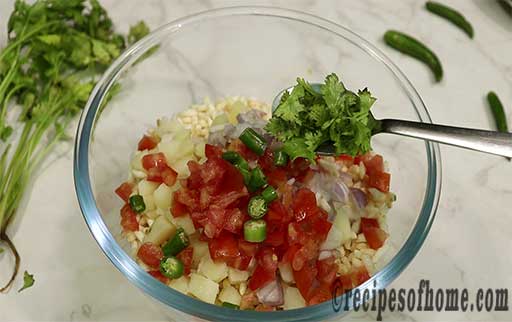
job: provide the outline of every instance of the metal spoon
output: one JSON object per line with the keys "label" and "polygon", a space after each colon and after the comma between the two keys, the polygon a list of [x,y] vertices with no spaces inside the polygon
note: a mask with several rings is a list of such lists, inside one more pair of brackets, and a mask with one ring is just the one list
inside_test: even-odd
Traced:
{"label": "metal spoon", "polygon": [[[370,112],[370,122],[374,122],[372,135],[383,133],[389,133],[441,143],[502,156],[512,159],[512,133],[504,133],[493,131],[482,130],[465,128],[418,122],[404,120],[390,119],[375,119]],[[316,153],[327,155],[332,155],[335,151],[333,145],[322,145],[317,149]],[[279,104],[281,97],[285,91],[291,92],[293,86],[282,91],[277,95],[272,104],[272,111],[273,113]],[[315,90],[319,90],[321,84],[311,84]]]}

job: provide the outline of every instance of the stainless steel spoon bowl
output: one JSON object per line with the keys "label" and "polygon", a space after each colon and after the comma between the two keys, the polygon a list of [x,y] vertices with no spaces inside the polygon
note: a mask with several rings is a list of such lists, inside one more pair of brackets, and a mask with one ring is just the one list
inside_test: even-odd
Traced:
{"label": "stainless steel spoon bowl", "polygon": [[[512,133],[503,133],[495,131],[482,130],[441,125],[393,119],[375,119],[370,112],[371,119],[374,123],[372,134],[387,133],[396,134],[409,137],[431,141],[483,152],[503,156],[508,158],[512,158]],[[333,145],[322,145],[317,149],[317,153],[325,155],[331,155],[335,152]],[[293,86],[280,92],[275,98],[272,104],[272,113],[278,107],[281,97],[285,91],[291,92]],[[312,87],[316,90],[320,90],[320,84],[313,82]]]}

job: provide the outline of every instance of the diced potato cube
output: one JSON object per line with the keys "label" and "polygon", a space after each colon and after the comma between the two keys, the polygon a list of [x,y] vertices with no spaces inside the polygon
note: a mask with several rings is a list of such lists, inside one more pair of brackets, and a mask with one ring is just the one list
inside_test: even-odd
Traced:
{"label": "diced potato cube", "polygon": [[189,289],[188,285],[189,283],[189,281],[187,277],[183,276],[177,279],[172,279],[169,283],[168,285],[174,289],[184,294],[187,294]]}
{"label": "diced potato cube", "polygon": [[143,198],[145,206],[145,211],[151,211],[156,209],[156,207],[154,199],[153,194],[147,194],[143,195]]}
{"label": "diced potato cube", "polygon": [[228,276],[230,283],[235,284],[240,284],[238,283],[245,282],[249,277],[249,273],[248,271],[244,271],[229,267]]}
{"label": "diced potato cube", "polygon": [[209,256],[205,256],[199,261],[198,272],[200,273],[209,279],[215,282],[219,282],[228,276],[228,268],[225,262],[216,262],[218,263],[212,261]]}
{"label": "diced potato cube", "polygon": [[167,240],[173,237],[176,232],[176,226],[170,222],[163,216],[158,216],[155,220],[151,226],[149,232],[145,235],[144,242],[150,242],[155,244],[160,245]]}
{"label": "diced potato cube", "polygon": [[196,143],[194,147],[194,153],[198,159],[204,158],[205,156],[205,142],[201,141],[203,142]]}
{"label": "diced potato cube", "polygon": [[187,155],[180,159],[174,162],[172,168],[177,172],[178,176],[179,179],[183,179],[188,177],[190,175],[190,171],[188,167],[188,161],[191,160],[195,159],[193,155]]}
{"label": "diced potato cube", "polygon": [[193,266],[197,266],[202,258],[206,256],[209,257],[209,251],[208,244],[205,242],[197,240],[197,238],[191,238],[190,242],[194,250],[193,251]]}
{"label": "diced potato cube", "polygon": [[196,273],[191,273],[190,276],[189,287],[188,292],[199,299],[211,304],[214,304],[219,290],[219,285],[213,281],[203,276]]}
{"label": "diced potato cube", "polygon": [[194,151],[194,145],[190,143],[188,139],[186,140],[183,139],[179,140],[177,138],[171,141],[162,141],[158,144],[158,148],[160,152],[164,153],[166,157],[167,163],[171,166],[175,164],[177,160],[184,158],[185,156],[192,155]]}
{"label": "diced potato cube", "polygon": [[138,184],[138,193],[141,195],[148,195],[153,194],[153,193],[159,186],[159,184],[158,183],[145,180],[141,180]]}
{"label": "diced potato cube", "polygon": [[241,297],[238,291],[232,286],[225,286],[221,291],[219,295],[219,300],[224,303],[225,302],[239,306],[241,301]]}
{"label": "diced potato cube", "polygon": [[289,283],[293,283],[295,282],[292,269],[290,263],[279,263],[278,266],[280,274],[281,277],[284,282]]}
{"label": "diced potato cube", "polygon": [[137,151],[134,156],[131,162],[131,167],[133,170],[144,171],[145,173],[145,169],[143,167],[142,162],[142,158],[146,153],[143,152],[145,151]]}
{"label": "diced potato cube", "polygon": [[185,216],[175,217],[174,218],[174,223],[179,227],[183,228],[186,234],[189,235],[193,234],[195,232],[195,228],[193,222],[190,217],[191,216],[186,215]]}
{"label": "diced potato cube", "polygon": [[285,287],[284,292],[284,306],[283,304],[284,309],[293,309],[305,307],[305,301],[304,299],[297,288],[293,287]]}
{"label": "diced potato cube", "polygon": [[164,183],[163,183],[154,191],[153,195],[155,203],[156,206],[161,209],[169,209],[171,205],[172,198],[172,194],[173,190]]}

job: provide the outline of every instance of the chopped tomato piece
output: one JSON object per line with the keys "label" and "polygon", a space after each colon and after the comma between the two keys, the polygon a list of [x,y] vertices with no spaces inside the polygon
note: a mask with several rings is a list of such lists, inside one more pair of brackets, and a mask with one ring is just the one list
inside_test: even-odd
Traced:
{"label": "chopped tomato piece", "polygon": [[372,249],[376,250],[380,248],[384,243],[388,236],[388,234],[383,230],[379,228],[373,227],[367,227],[363,229],[362,230],[362,231],[368,244]]}
{"label": "chopped tomato piece", "polygon": [[163,153],[159,152],[160,153],[156,153],[145,155],[142,159],[142,164],[144,169],[148,170],[152,168],[156,168],[162,170],[168,167],[165,155]]}
{"label": "chopped tomato piece", "polygon": [[192,160],[187,163],[188,169],[189,167],[190,174],[187,180],[187,188],[192,189],[197,189],[201,188],[202,184],[201,169],[201,165],[197,162]]}
{"label": "chopped tomato piece", "polygon": [[174,198],[174,193],[173,195],[173,199],[171,209],[171,214],[175,217],[179,217],[187,215],[188,213],[187,207]]}
{"label": "chopped tomato piece", "polygon": [[327,237],[328,233],[331,229],[332,223],[325,219],[321,218],[317,218],[317,219],[313,221],[312,225],[315,232],[316,238],[317,239],[321,241],[324,241]]}
{"label": "chopped tomato piece", "polygon": [[125,230],[132,231],[136,231],[139,229],[139,225],[137,221],[136,214],[131,208],[129,204],[125,204],[121,210],[121,225]]}
{"label": "chopped tomato piece", "polygon": [[152,243],[148,242],[142,244],[139,249],[137,253],[138,258],[147,265],[151,267],[158,267],[162,258],[163,258],[163,253],[160,247]]}
{"label": "chopped tomato piece", "polygon": [[292,244],[294,245],[289,246],[285,253],[284,254],[281,261],[283,263],[288,263],[292,262],[293,259],[298,250],[302,247],[301,246],[297,244]]}
{"label": "chopped tomato piece", "polygon": [[274,164],[274,156],[272,150],[268,147],[264,152],[264,154],[258,159],[258,163],[261,168],[265,171],[272,171],[276,168]]}
{"label": "chopped tomato piece", "polygon": [[282,168],[275,168],[277,169],[263,171],[265,174],[267,178],[268,183],[274,187],[278,187],[286,183],[288,179],[287,176],[286,170]]}
{"label": "chopped tomato piece", "polygon": [[316,266],[317,266],[319,282],[327,284],[329,285],[333,283],[336,278],[336,274],[338,269],[338,265],[335,263],[335,259],[332,255],[331,257],[321,260],[317,261]]}
{"label": "chopped tomato piece", "polygon": [[309,305],[313,305],[321,303],[330,300],[332,297],[332,291],[330,285],[331,284],[321,284],[309,292],[311,293],[309,301],[306,303]]}
{"label": "chopped tomato piece", "polygon": [[159,141],[158,139],[152,136],[144,135],[141,139],[138,144],[138,150],[141,151],[146,150],[150,150],[154,148],[158,145]]}
{"label": "chopped tomato piece", "polygon": [[148,275],[149,274],[160,281],[161,282],[165,284],[167,284],[169,280],[166,276],[165,276],[158,270],[150,270],[152,271],[148,271]]}
{"label": "chopped tomato piece", "polygon": [[189,275],[191,270],[193,259],[193,248],[194,247],[190,246],[180,252],[176,257],[181,260],[184,266],[184,273],[185,275]]}
{"label": "chopped tomato piece", "polygon": [[183,189],[178,190],[173,193],[173,197],[175,201],[176,200],[180,203],[186,206],[190,211],[199,209],[199,196],[198,191],[185,188],[181,188]]}
{"label": "chopped tomato piece", "polygon": [[383,192],[387,192],[389,191],[390,183],[390,174],[386,172],[378,172],[370,175],[369,178],[368,184],[369,186],[377,189]]}
{"label": "chopped tomato piece", "polygon": [[222,156],[222,148],[219,147],[214,145],[206,144],[205,147],[205,154],[208,159],[221,158]]}
{"label": "chopped tomato piece", "polygon": [[234,236],[230,233],[223,232],[220,236],[209,241],[209,251],[211,258],[215,261],[226,261],[233,258],[237,257],[240,253],[238,247],[238,243]]}
{"label": "chopped tomato piece", "polygon": [[371,218],[362,217],[361,220],[360,225],[361,229],[367,228],[368,227],[372,227],[379,228],[379,225],[377,219]]}
{"label": "chopped tomato piece", "polygon": [[262,268],[271,272],[275,272],[277,269],[278,262],[278,258],[276,254],[274,252],[271,247],[264,247],[262,248],[261,248],[256,256],[258,263]]}
{"label": "chopped tomato piece", "polygon": [[218,193],[226,193],[234,191],[242,191],[245,186],[243,177],[240,171],[236,169],[232,164],[226,163],[225,166],[226,168],[220,188],[218,189]]}
{"label": "chopped tomato piece", "polygon": [[351,155],[342,154],[334,158],[338,161],[354,161],[354,157],[350,156]]}
{"label": "chopped tomato piece", "polygon": [[365,166],[367,174],[368,173],[371,177],[371,174],[384,172],[384,162],[382,156],[378,155],[370,156],[371,155],[366,155],[362,160]]}
{"label": "chopped tomato piece", "polygon": [[128,182],[123,182],[115,191],[115,192],[120,198],[126,202],[128,202],[128,200],[132,192],[133,188],[133,184]]}
{"label": "chopped tomato piece", "polygon": [[214,198],[212,203],[220,208],[226,208],[233,204],[234,202],[243,197],[247,195],[248,195],[248,193],[246,189],[245,189],[241,191],[233,191],[226,194],[219,195]]}
{"label": "chopped tomato piece", "polygon": [[235,234],[240,234],[243,227],[244,221],[244,214],[238,208],[234,208],[227,211],[226,216],[225,223],[223,228],[228,231]]}
{"label": "chopped tomato piece", "polygon": [[297,191],[292,204],[292,208],[294,212],[295,217],[298,222],[303,220],[308,217],[314,217],[318,215],[319,211],[317,206],[316,197],[314,193],[310,190],[306,188],[302,188]]}
{"label": "chopped tomato piece", "polygon": [[276,273],[275,275],[275,270],[274,272],[266,270],[264,267],[258,264],[255,270],[250,278],[248,285],[251,290],[256,290],[264,286],[270,282],[275,279]]}
{"label": "chopped tomato piece", "polygon": [[246,255],[251,257],[256,255],[258,251],[259,247],[259,245],[258,243],[254,243],[248,242],[243,239],[239,239],[238,242],[238,246],[240,250],[240,252]]}
{"label": "chopped tomato piece", "polygon": [[309,302],[310,296],[310,292],[318,272],[314,261],[312,261],[304,265],[302,269],[297,271],[295,270],[293,271],[293,275],[298,289],[305,300]]}
{"label": "chopped tomato piece", "polygon": [[351,274],[352,281],[354,286],[357,286],[362,284],[368,280],[370,279],[370,278],[369,274],[364,265],[362,265],[355,269]]}
{"label": "chopped tomato piece", "polygon": [[286,232],[282,229],[274,229],[274,230],[268,233],[264,243],[274,247],[278,247],[284,244],[286,240]]}
{"label": "chopped tomato piece", "polygon": [[230,259],[226,262],[228,266],[235,268],[239,270],[247,270],[248,267],[252,258],[252,257],[241,254],[239,256]]}

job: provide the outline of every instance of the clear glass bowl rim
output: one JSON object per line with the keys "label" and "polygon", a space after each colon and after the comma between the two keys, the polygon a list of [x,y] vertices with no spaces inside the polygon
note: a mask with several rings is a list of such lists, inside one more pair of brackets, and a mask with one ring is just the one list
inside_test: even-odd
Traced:
{"label": "clear glass bowl rim", "polygon": [[[423,122],[432,122],[429,114],[421,98],[411,83],[395,64],[373,45],[347,28],[325,19],[303,12],[283,8],[259,6],[238,6],[210,10],[187,16],[168,23],[155,30],[125,51],[111,66],[105,73],[94,89],[81,116],[75,141],[73,172],[76,192],[81,210],[89,229],[102,250],[109,259],[133,284],[165,305],[186,313],[210,320],[222,320],[228,317],[236,321],[259,321],[263,318],[268,321],[308,321],[329,318],[334,312],[331,301],[304,308],[271,312],[237,311],[209,304],[177,292],[153,278],[137,265],[123,250],[117,243],[103,221],[97,208],[91,185],[89,173],[89,150],[94,124],[98,110],[107,92],[123,71],[130,66],[148,49],[170,34],[178,32],[183,26],[200,23],[207,20],[233,16],[262,16],[295,21],[311,25],[325,30],[352,43],[385,65],[407,94],[418,117]],[[366,289],[373,290],[375,283],[377,289],[385,288],[404,270],[418,252],[426,237],[433,222],[439,201],[441,188],[441,162],[439,146],[435,143],[425,142],[428,168],[427,186],[420,214],[412,231],[403,246],[388,264],[368,281],[358,287],[361,293]],[[336,300],[345,303],[345,294]]]}

